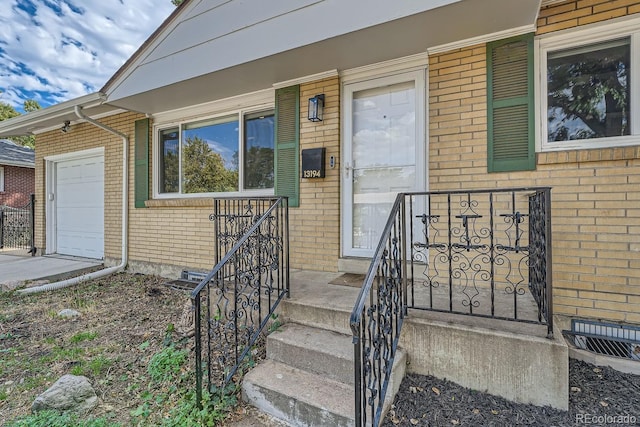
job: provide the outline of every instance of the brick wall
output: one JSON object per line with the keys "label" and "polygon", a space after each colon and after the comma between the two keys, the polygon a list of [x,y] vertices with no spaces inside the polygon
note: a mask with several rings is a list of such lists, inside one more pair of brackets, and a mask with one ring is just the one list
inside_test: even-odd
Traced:
{"label": "brick wall", "polygon": [[[214,256],[213,225],[208,218],[214,207],[210,199],[181,199],[177,200],[153,200],[146,209],[131,209],[129,254],[131,260],[152,264],[169,264],[181,268],[211,269]],[[300,207],[290,209],[290,261],[293,268],[330,271],[336,271],[339,251],[339,164],[333,170],[328,167],[325,179],[300,179]],[[327,156],[333,155],[339,160],[339,81],[337,77],[302,85],[300,95],[300,113],[301,149],[327,147]],[[321,93],[325,94],[325,113],[323,122],[313,123],[307,120],[308,98]]]}
{"label": "brick wall", "polygon": [[555,5],[542,8],[539,15],[537,35],[603,21],[636,13],[640,13],[640,2],[636,0],[574,0],[565,2]]}
{"label": "brick wall", "polygon": [[[302,85],[300,89],[301,104],[300,131],[300,149],[326,147],[326,176],[322,179],[301,179],[300,188],[300,208],[290,208],[291,248],[291,264],[296,268],[325,271],[337,271],[337,265],[340,252],[340,164],[340,89],[338,76],[320,81]],[[318,94],[325,94],[325,103],[324,118],[322,122],[311,122],[307,119],[308,99]],[[328,157],[332,155],[336,158],[335,168],[329,168]]]}
{"label": "brick wall", "polygon": [[[160,265],[167,266],[172,274],[184,268],[210,270],[214,261],[213,225],[208,218],[213,209],[212,199],[151,200],[148,208],[135,209],[133,199],[134,177],[130,160],[129,173],[129,259],[139,270],[152,265],[147,271],[160,271]],[[339,164],[333,169],[327,168],[326,179],[301,179],[300,208],[290,208],[291,242],[291,264],[295,268],[336,271],[339,252]],[[121,251],[121,208],[122,140],[89,124],[74,125],[69,133],[63,134],[56,130],[38,136],[36,177],[39,190],[37,200],[45,200],[44,187],[44,157],[105,146],[105,256],[111,264],[119,262]],[[301,149],[326,146],[327,154],[339,159],[339,83],[336,77],[303,85],[301,89]],[[99,120],[105,124],[128,135],[134,135],[134,121],[142,117],[130,112]],[[326,94],[324,122],[314,123],[307,121],[307,99],[320,93]],[[36,243],[42,249],[45,243],[44,204],[37,204]],[[131,140],[129,156],[133,158],[134,146]],[[150,166],[150,179],[154,173]]]}
{"label": "brick wall", "polygon": [[[151,208],[134,209],[134,181],[133,170],[134,142],[134,121],[144,117],[134,113],[122,113],[99,121],[131,137],[129,148],[129,217],[128,238],[129,260],[137,265],[148,263],[175,266],[178,270],[185,267],[211,269],[213,257],[213,227],[208,218],[213,209],[211,200],[200,199],[161,204]],[[73,125],[70,132],[63,134],[57,130],[38,135],[38,148],[36,152],[36,180],[38,188],[37,201],[45,200],[45,184],[44,157],[74,152],[103,146],[105,151],[105,258],[109,264],[117,264],[121,258],[122,158],[122,139],[90,124]],[[36,203],[36,245],[44,249],[45,237],[44,203]]]}
{"label": "brick wall", "polygon": [[29,168],[13,166],[3,165],[1,166],[4,170],[4,191],[0,192],[0,206],[3,205],[14,207],[22,207],[29,203],[31,194],[35,192],[35,173],[33,168]]}
{"label": "brick wall", "polygon": [[[114,135],[87,123],[72,125],[71,130],[64,134],[57,130],[52,131],[38,135],[35,165],[36,195],[36,246],[41,249],[45,248],[46,241],[45,208],[46,199],[45,176],[45,158],[49,156],[70,153],[104,146],[104,160],[105,186],[104,190],[105,204],[104,222],[105,226],[105,257],[121,259],[121,217],[122,159],[122,139]],[[123,113],[99,120],[104,124],[128,135],[134,135],[134,120],[141,117],[133,113]],[[133,146],[131,148],[130,159],[133,155]]]}
{"label": "brick wall", "polygon": [[[429,71],[429,160],[430,190],[462,188],[485,188],[531,186],[552,186],[554,308],[557,314],[636,323],[640,323],[640,147],[581,150],[538,154],[536,171],[487,174],[486,73],[485,44],[431,56]],[[585,24],[640,11],[640,1],[585,1],[571,1],[542,9],[539,22],[539,34]]]}
{"label": "brick wall", "polygon": [[213,223],[209,221],[209,216],[213,211],[213,199],[192,199],[190,200],[161,201],[149,208],[130,209],[130,233],[129,256],[130,260],[145,264],[175,266],[177,271],[185,268],[209,270],[214,266],[214,236]]}

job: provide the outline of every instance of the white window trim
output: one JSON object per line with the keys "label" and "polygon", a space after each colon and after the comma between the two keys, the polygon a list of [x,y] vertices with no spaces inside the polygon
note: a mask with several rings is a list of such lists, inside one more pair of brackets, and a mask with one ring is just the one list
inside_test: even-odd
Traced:
{"label": "white window trim", "polygon": [[177,109],[153,114],[152,117],[155,123],[162,124],[183,121],[196,121],[200,117],[213,114],[220,115],[226,112],[232,112],[240,109],[258,105],[269,104],[273,105],[275,97],[275,90],[271,88],[241,95]]}
{"label": "white window trim", "polygon": [[4,171],[4,167],[0,166],[0,192],[4,192],[5,190],[5,186]]}
{"label": "white window trim", "polygon": [[386,61],[341,71],[339,74],[341,86],[355,83],[363,82],[368,80],[408,73],[414,71],[419,71],[425,73],[429,62],[429,53],[425,52],[409,56]]}
{"label": "white window trim", "polygon": [[[536,152],[559,151],[582,149],[608,148],[640,145],[640,69],[640,18],[626,18],[609,21],[605,24],[600,23],[536,37],[534,54],[535,74],[534,78],[538,89],[535,93],[536,129]],[[631,49],[631,92],[630,106],[631,112],[631,124],[630,135],[621,137],[596,138],[587,140],[548,142],[547,113],[547,54],[552,51],[577,47],[619,38],[630,37]]]}
{"label": "white window trim", "polygon": [[[270,102],[248,106],[244,108],[224,109],[204,115],[198,115],[188,114],[184,119],[155,123],[153,127],[153,199],[181,199],[209,197],[259,196],[272,196],[276,190],[272,189],[265,189],[243,190],[232,192],[188,193],[159,193],[159,187],[160,172],[159,168],[160,160],[159,139],[159,133],[163,130],[177,127],[180,136],[182,131],[181,125],[197,122],[199,121],[224,117],[237,116],[239,121],[239,141],[244,141],[244,126],[243,117],[248,114],[275,109],[274,98],[272,95]],[[244,160],[243,151],[239,151],[239,164],[243,164]],[[239,185],[241,189],[243,185],[243,176],[239,175]],[[182,178],[182,164],[179,162],[179,177]],[[201,107],[196,107],[191,112],[202,112]]]}

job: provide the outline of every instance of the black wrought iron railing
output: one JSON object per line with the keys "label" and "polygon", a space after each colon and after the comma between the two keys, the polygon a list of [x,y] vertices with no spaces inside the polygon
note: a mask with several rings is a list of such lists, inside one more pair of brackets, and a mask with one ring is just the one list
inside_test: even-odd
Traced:
{"label": "black wrought iron railing", "polygon": [[29,203],[21,207],[0,206],[0,249],[25,249],[34,256],[36,252],[34,240],[35,222],[35,195],[31,194]]}
{"label": "black wrought iron railing", "polygon": [[250,363],[255,346],[264,335],[265,329],[273,319],[276,308],[281,300],[289,295],[289,259],[288,204],[287,198],[281,197],[259,198],[227,198],[214,200],[214,212],[210,217],[215,227],[216,265],[191,293],[194,315],[196,387],[197,402],[201,404],[203,385],[211,392],[215,389],[223,388],[240,377],[245,363]]}
{"label": "black wrought iron railing", "polygon": [[350,319],[353,336],[356,408],[356,425],[379,425],[383,412],[384,402],[403,322],[410,308],[546,325],[547,337],[553,338],[551,266],[551,207],[550,188],[535,187],[494,190],[442,191],[399,194],[394,203]]}
{"label": "black wrought iron railing", "polygon": [[378,426],[382,418],[383,405],[390,379],[403,321],[407,313],[406,284],[407,279],[405,210],[404,195],[399,194],[396,198],[384,229],[350,319],[354,348],[354,362],[355,420],[357,426]]}

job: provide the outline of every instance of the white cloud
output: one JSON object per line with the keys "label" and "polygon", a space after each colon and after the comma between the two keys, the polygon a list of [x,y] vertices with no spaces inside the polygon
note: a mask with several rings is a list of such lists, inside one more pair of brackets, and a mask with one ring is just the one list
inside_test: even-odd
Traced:
{"label": "white cloud", "polygon": [[20,109],[25,99],[34,98],[44,106],[81,96],[99,90],[117,70],[175,8],[170,0],[108,0],[92,1],[70,0],[3,0],[3,6],[0,10],[0,99]]}

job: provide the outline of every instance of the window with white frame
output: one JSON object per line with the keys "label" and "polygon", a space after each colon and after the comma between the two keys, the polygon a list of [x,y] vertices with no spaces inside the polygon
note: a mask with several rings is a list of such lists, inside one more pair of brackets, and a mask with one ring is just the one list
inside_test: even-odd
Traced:
{"label": "window with white frame", "polygon": [[614,24],[598,25],[539,39],[539,106],[540,142],[539,147],[540,151],[623,146],[640,144],[640,122],[637,118],[640,107],[640,74],[640,20],[636,19]]}
{"label": "window with white frame", "polygon": [[5,191],[4,188],[5,187],[4,182],[4,168],[0,166],[0,192],[4,192]]}
{"label": "window with white frame", "polygon": [[274,111],[270,109],[250,112],[240,111],[225,115],[194,120],[157,128],[156,139],[157,171],[155,188],[159,196],[168,195],[172,196],[187,195],[243,192],[248,191],[272,190],[274,186]]}

